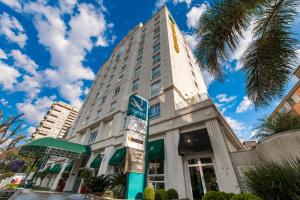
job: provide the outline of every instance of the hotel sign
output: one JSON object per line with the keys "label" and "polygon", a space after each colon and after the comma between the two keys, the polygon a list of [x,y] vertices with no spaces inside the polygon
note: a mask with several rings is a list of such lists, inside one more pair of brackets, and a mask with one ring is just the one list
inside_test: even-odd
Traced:
{"label": "hotel sign", "polygon": [[136,95],[131,95],[129,98],[128,108],[127,113],[128,116],[133,116],[139,118],[139,119],[147,121],[148,113],[148,101],[143,98]]}
{"label": "hotel sign", "polygon": [[149,106],[148,101],[143,98],[136,95],[131,95],[129,99],[127,114],[125,125],[126,133],[125,135],[124,146],[127,147],[126,161],[126,165],[125,170],[127,172],[144,173],[145,151],[145,144],[147,128],[148,112],[148,108]]}

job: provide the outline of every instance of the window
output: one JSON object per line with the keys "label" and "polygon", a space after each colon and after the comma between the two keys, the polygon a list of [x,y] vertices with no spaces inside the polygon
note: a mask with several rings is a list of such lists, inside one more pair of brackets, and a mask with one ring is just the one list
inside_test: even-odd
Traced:
{"label": "window", "polygon": [[151,119],[157,117],[161,116],[160,115],[160,103],[156,104],[155,104],[151,106],[150,105],[149,112],[149,118]]}
{"label": "window", "polygon": [[118,95],[120,91],[120,87],[119,87],[115,88],[115,90],[114,95]]}
{"label": "window", "polygon": [[158,160],[160,161],[150,161],[149,164],[149,168],[148,183],[149,183],[156,189],[163,189],[165,188],[164,179],[164,161],[162,160]]}
{"label": "window", "polygon": [[161,82],[159,81],[156,82],[151,85],[151,97],[152,97],[159,94],[161,89]]}
{"label": "window", "polygon": [[115,101],[111,103],[110,110],[111,111],[115,110],[117,103],[116,101]]}
{"label": "window", "polygon": [[141,64],[142,62],[142,56],[141,56],[137,58],[137,63],[136,64],[137,66]]}
{"label": "window", "polygon": [[101,102],[101,104],[104,104],[106,99],[106,96],[103,96]]}
{"label": "window", "polygon": [[137,79],[133,81],[132,86],[132,91],[134,91],[138,90],[139,84],[139,79]]}
{"label": "window", "polygon": [[122,79],[124,76],[125,75],[120,75],[118,79],[118,81],[122,80]]}
{"label": "window", "polygon": [[96,114],[96,118],[99,118],[101,115],[102,110],[98,110]]}
{"label": "window", "polygon": [[154,35],[156,35],[160,33],[160,28],[158,26],[154,31]]}
{"label": "window", "polygon": [[87,116],[84,121],[83,124],[84,125],[88,122],[89,118],[89,116]]}
{"label": "window", "polygon": [[143,48],[142,48],[138,50],[138,57],[142,56],[143,52]]}
{"label": "window", "polygon": [[288,102],[293,106],[300,101],[300,100],[299,96],[295,93],[289,98]]}
{"label": "window", "polygon": [[160,50],[160,42],[156,43],[153,47],[153,54],[154,54]]}
{"label": "window", "polygon": [[135,69],[134,74],[134,78],[136,78],[140,75],[140,71],[141,67],[140,66],[136,68]]}
{"label": "window", "polygon": [[160,19],[160,15],[159,15],[155,17],[154,21],[156,21]]}
{"label": "window", "polygon": [[287,112],[291,110],[291,105],[287,102],[285,102],[283,106],[280,108],[280,112]]}
{"label": "window", "polygon": [[98,93],[100,92],[96,93],[95,99],[97,99],[98,98],[100,93]]}
{"label": "window", "polygon": [[160,53],[155,54],[152,58],[153,58],[153,64],[155,64],[159,62],[160,60]]}
{"label": "window", "polygon": [[160,66],[160,65],[157,66],[152,69],[152,75],[151,76],[152,80],[156,79],[157,78],[161,75]]}
{"label": "window", "polygon": [[95,131],[91,132],[88,142],[88,144],[90,144],[94,142],[97,136],[98,131]]}
{"label": "window", "polygon": [[108,88],[112,85],[110,84],[109,84],[105,87]]}
{"label": "window", "polygon": [[113,73],[110,77],[109,81],[112,81],[114,76]]}
{"label": "window", "polygon": [[121,69],[123,72],[126,68],[126,65],[123,65]]}
{"label": "window", "polygon": [[158,21],[153,25],[156,27],[160,25],[160,21]]}
{"label": "window", "polygon": [[159,42],[160,38],[160,34],[159,34],[155,36],[154,39],[154,43],[155,43]]}

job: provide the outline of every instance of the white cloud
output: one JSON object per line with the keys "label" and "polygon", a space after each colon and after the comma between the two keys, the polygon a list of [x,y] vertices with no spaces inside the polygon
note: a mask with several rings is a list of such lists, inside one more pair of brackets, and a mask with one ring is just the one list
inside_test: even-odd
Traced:
{"label": "white cloud", "polygon": [[242,139],[245,135],[245,130],[247,129],[245,124],[244,123],[232,118],[228,116],[224,116],[224,117],[230,126],[234,131],[237,135],[238,137],[242,137]]}
{"label": "white cloud", "polygon": [[34,131],[35,133],[36,127],[31,126],[29,127],[28,127],[26,131],[27,133],[27,135],[31,136]]}
{"label": "white cloud", "polygon": [[0,34],[4,35],[7,39],[18,44],[19,46],[23,48],[25,45],[27,38],[23,27],[16,18],[8,15],[7,13],[2,13],[4,14],[0,15]]}
{"label": "white cloud", "polygon": [[203,76],[204,80],[204,81],[207,87],[208,88],[210,84],[214,81],[214,77],[206,71],[202,70],[201,69],[202,73]]}
{"label": "white cloud", "polygon": [[21,10],[22,6],[20,2],[18,1],[20,0],[0,0],[1,3],[5,4],[13,9],[18,11]]}
{"label": "white cloud", "polygon": [[0,48],[0,59],[7,59],[8,58],[5,52]]}
{"label": "white cloud", "polygon": [[158,11],[161,7],[163,7],[166,3],[171,2],[176,5],[176,4],[181,3],[186,3],[188,7],[189,8],[192,2],[192,0],[156,0],[155,5],[155,7],[153,11],[154,12]]}
{"label": "white cloud", "polygon": [[202,5],[192,7],[188,13],[187,14],[187,22],[186,22],[188,27],[191,28],[196,28],[198,25],[200,17],[203,15],[208,8],[208,4],[206,3],[205,3],[201,4]]}
{"label": "white cloud", "polygon": [[32,102],[28,100],[22,103],[17,103],[16,105],[18,109],[21,113],[24,113],[24,118],[27,119],[28,122],[35,125],[39,123],[42,119],[45,114],[49,109],[53,101],[51,98],[47,97],[42,97]]}
{"label": "white cloud", "polygon": [[27,98],[32,99],[34,99],[40,93],[42,85],[41,86],[42,79],[42,75],[38,74],[31,76],[27,75],[23,75],[22,80],[16,84],[15,83],[14,91],[19,91],[26,92],[27,96]]}
{"label": "white cloud", "polygon": [[[75,106],[79,106],[81,102],[80,96],[83,94],[84,87],[81,80],[93,80],[95,75],[89,67],[81,65],[86,55],[94,46],[106,46],[115,40],[113,37],[109,38],[106,37],[106,32],[113,28],[113,23],[106,23],[103,13],[104,7],[100,9],[95,8],[93,5],[84,3],[77,5],[75,1],[71,0],[67,2],[60,3],[59,8],[46,5],[40,2],[29,3],[24,6],[25,12],[33,14],[34,18],[34,23],[38,33],[39,42],[47,48],[51,55],[51,64],[53,67],[46,69],[44,73],[46,78],[45,80],[50,87],[58,88],[60,95],[68,100]],[[71,17],[67,24],[61,17],[66,12],[70,13]],[[69,88],[73,84],[73,91],[66,92],[65,88]],[[73,9],[75,5],[76,9],[76,13]]]}
{"label": "white cloud", "polygon": [[20,68],[31,74],[36,74],[36,70],[38,67],[36,63],[26,55],[21,53],[19,50],[12,50],[10,55],[14,58],[14,64],[15,66]]}
{"label": "white cloud", "polygon": [[246,95],[245,97],[244,95],[243,99],[238,106],[236,110],[236,113],[241,113],[246,111],[252,108],[253,108],[253,104]]}
{"label": "white cloud", "polygon": [[189,47],[193,50],[195,49],[197,45],[200,41],[200,38],[199,38],[197,33],[192,34],[188,33],[183,33],[184,36],[189,45]]}
{"label": "white cloud", "polygon": [[0,103],[5,106],[8,105],[8,101],[5,99],[4,98],[0,98]]}
{"label": "white cloud", "polygon": [[17,78],[21,75],[20,74],[15,68],[11,67],[4,63],[0,62],[0,85],[2,85],[4,89],[12,89],[14,84],[17,82]]}
{"label": "white cloud", "polygon": [[220,103],[229,103],[233,101],[238,97],[236,96],[229,96],[226,94],[222,93],[216,96],[216,97]]}

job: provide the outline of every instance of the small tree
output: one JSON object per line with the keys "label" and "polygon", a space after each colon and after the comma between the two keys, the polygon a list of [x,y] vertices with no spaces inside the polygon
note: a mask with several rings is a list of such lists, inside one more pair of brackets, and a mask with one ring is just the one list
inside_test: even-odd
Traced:
{"label": "small tree", "polygon": [[260,141],[268,137],[282,132],[291,130],[300,129],[300,117],[297,115],[287,112],[281,112],[277,114],[276,115],[276,116],[272,118],[268,117],[264,119],[260,119],[261,123],[261,124],[255,129],[259,131],[257,133],[253,138],[253,139],[257,139]]}
{"label": "small tree", "polygon": [[153,187],[146,187],[144,191],[144,200],[154,200],[155,198],[155,191]]}

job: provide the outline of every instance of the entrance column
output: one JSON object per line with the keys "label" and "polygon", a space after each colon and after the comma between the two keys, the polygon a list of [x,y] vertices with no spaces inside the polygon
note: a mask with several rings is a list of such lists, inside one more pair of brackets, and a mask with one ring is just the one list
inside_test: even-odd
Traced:
{"label": "entrance column", "polygon": [[61,170],[57,175],[50,189],[50,190],[55,191],[59,182],[60,178],[61,180],[62,175],[65,170],[65,168],[68,164],[68,162],[66,163],[67,162],[63,163]]}
{"label": "entrance column", "polygon": [[178,129],[174,130],[173,130],[166,133],[166,137],[165,142],[166,152],[165,156],[166,160],[165,174],[166,188],[170,189],[172,188],[177,190],[180,198],[184,198],[186,197],[185,184],[183,167],[183,163],[182,158],[178,153],[179,134],[179,130]]}
{"label": "entrance column", "polygon": [[74,164],[67,181],[65,186],[64,191],[72,191],[73,187],[77,177],[79,170],[82,160],[81,159],[77,159]]}
{"label": "entrance column", "polygon": [[101,163],[100,168],[98,172],[98,175],[106,174],[110,174],[111,173],[111,169],[108,168],[110,168],[109,165],[109,161],[112,156],[113,155],[115,151],[115,147],[113,146],[109,146],[107,147],[106,147],[104,151],[104,155]]}
{"label": "entrance column", "polygon": [[220,191],[238,193],[242,192],[240,190],[240,189],[235,172],[234,171],[230,156],[228,147],[226,143],[226,139],[223,134],[223,132],[217,119],[213,119],[213,120],[208,121],[205,123],[207,128],[211,143],[213,151],[215,168]]}

